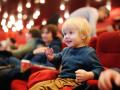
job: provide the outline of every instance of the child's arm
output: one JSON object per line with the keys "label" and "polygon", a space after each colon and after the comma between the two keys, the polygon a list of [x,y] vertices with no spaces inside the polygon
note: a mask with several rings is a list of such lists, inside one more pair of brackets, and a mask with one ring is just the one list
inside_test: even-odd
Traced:
{"label": "child's arm", "polygon": [[75,71],[76,77],[76,82],[79,82],[77,83],[82,82],[89,80],[90,79],[94,79],[94,73],[91,71],[89,71],[89,72],[82,69],[78,69],[80,70]]}
{"label": "child's arm", "polygon": [[[83,68],[85,69],[83,70],[84,69],[80,69],[75,72],[76,74],[76,81],[82,82],[90,79],[98,79],[100,74],[103,70],[103,68],[98,59],[94,50],[93,50],[89,52],[88,52],[87,56],[84,57],[84,66],[85,64],[84,68],[85,67],[88,69]],[[90,70],[88,71],[84,71],[87,70]]]}
{"label": "child's arm", "polygon": [[46,55],[49,61],[53,61],[60,62],[62,59],[62,57],[67,50],[67,48],[65,48],[60,52],[56,54],[54,54],[54,52],[52,48],[47,48],[45,52]]}
{"label": "child's arm", "polygon": [[[98,79],[100,74],[104,69],[102,65],[100,63],[98,58],[97,57],[95,50],[91,50],[93,51],[89,52],[87,56],[85,57],[87,57],[85,62],[83,63],[85,63],[85,67],[87,67],[87,70],[92,71],[94,74],[94,79]],[[86,70],[86,69],[85,68],[85,70]]]}

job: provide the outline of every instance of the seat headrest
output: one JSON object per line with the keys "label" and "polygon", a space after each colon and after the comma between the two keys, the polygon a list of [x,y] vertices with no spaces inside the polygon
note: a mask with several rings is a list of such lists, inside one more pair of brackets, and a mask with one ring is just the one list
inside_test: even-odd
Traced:
{"label": "seat headrest", "polygon": [[96,45],[98,53],[99,52],[103,52],[107,53],[105,52],[114,53],[120,53],[120,31],[116,31],[112,32],[106,32],[100,35],[97,40],[97,45]]}

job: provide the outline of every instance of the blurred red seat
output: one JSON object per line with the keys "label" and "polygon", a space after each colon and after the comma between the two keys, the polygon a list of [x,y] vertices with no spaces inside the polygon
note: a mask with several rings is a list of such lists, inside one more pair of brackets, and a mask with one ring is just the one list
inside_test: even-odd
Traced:
{"label": "blurred red seat", "polygon": [[113,32],[106,32],[100,35],[97,40],[96,50],[98,57],[100,60],[101,64],[105,67],[111,68],[116,67],[120,68],[120,31],[115,31]]}
{"label": "blurred red seat", "polygon": [[20,89],[24,90],[27,90],[27,81],[19,80],[13,80],[11,84],[11,90],[22,90]]}
{"label": "blurred red seat", "polygon": [[[93,46],[93,48],[96,48],[96,52],[99,59],[101,63],[104,67],[105,69],[108,68],[113,68],[115,67],[120,68],[120,31],[115,31],[111,32],[105,32],[98,36],[96,40],[96,47],[94,47],[95,45],[94,38],[93,41],[90,42],[90,46],[94,45]],[[89,85],[93,86],[97,86],[97,80],[89,80],[88,83]]]}

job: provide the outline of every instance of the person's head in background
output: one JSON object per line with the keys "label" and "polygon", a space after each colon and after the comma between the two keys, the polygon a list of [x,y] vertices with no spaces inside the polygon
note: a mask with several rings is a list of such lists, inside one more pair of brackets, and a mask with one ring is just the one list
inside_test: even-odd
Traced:
{"label": "person's head in background", "polygon": [[41,35],[42,39],[45,44],[49,44],[55,39],[57,39],[57,33],[58,29],[56,25],[50,24],[47,25],[42,28],[42,30]]}
{"label": "person's head in background", "polygon": [[64,39],[63,40],[65,44],[69,47],[78,48],[78,47],[82,47],[88,45],[88,43],[90,39],[90,33],[91,29],[90,31],[90,26],[87,20],[83,18],[78,17],[74,18],[76,17],[68,19],[67,19],[63,25],[62,32],[64,36]]}
{"label": "person's head in background", "polygon": [[1,47],[3,50],[16,49],[17,48],[16,45],[16,40],[13,38],[10,37],[8,38],[7,39],[0,42],[1,46]]}
{"label": "person's head in background", "polygon": [[13,38],[9,38],[9,45],[15,45],[16,44],[16,40]]}
{"label": "person's head in background", "polygon": [[11,49],[17,49],[16,42],[17,41],[13,38],[9,38],[9,40],[8,44]]}
{"label": "person's head in background", "polygon": [[41,31],[37,29],[31,29],[26,35],[27,40],[29,40],[33,38],[41,38]]}
{"label": "person's head in background", "polygon": [[109,15],[110,11],[104,6],[100,6],[102,7],[98,8],[99,20],[101,21],[107,18],[108,16],[109,18]]}

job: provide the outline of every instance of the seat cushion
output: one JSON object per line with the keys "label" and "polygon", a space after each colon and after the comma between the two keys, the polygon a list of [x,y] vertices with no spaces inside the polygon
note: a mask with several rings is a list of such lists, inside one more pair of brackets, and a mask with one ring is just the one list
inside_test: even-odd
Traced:
{"label": "seat cushion", "polygon": [[94,86],[98,84],[98,80],[88,80],[87,82],[90,86]]}
{"label": "seat cushion", "polygon": [[72,87],[64,86],[66,87],[64,87],[61,89],[59,90],[73,90]]}
{"label": "seat cushion", "polygon": [[11,90],[27,90],[27,81],[19,80],[13,80],[11,84]]}
{"label": "seat cushion", "polygon": [[56,70],[51,70],[47,69],[49,70],[45,69],[47,70],[41,70],[32,74],[33,75],[30,75],[28,82],[28,88],[29,88],[38,82],[46,80],[49,80],[57,78],[58,74],[58,71]]}

